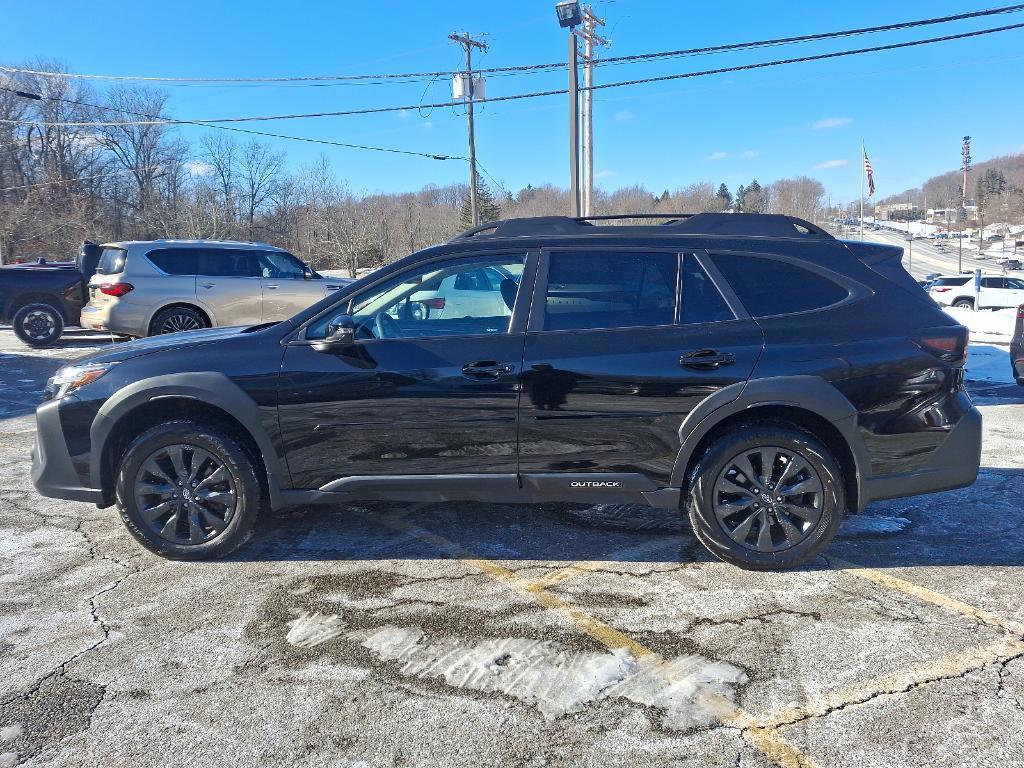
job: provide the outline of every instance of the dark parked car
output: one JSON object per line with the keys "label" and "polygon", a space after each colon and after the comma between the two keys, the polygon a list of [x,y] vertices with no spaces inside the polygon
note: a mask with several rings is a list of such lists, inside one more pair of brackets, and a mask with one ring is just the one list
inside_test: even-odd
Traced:
{"label": "dark parked car", "polygon": [[84,242],[75,262],[50,262],[45,260],[0,267],[0,322],[11,324],[15,333],[23,342],[32,346],[43,347],[51,345],[59,339],[66,325],[77,325],[80,321],[81,310],[87,300],[87,282],[95,272],[101,250],[95,243]]}
{"label": "dark parked car", "polygon": [[[962,386],[968,332],[934,304],[901,266],[901,249],[881,244],[839,241],[809,222],[784,216],[705,213],[671,218],[661,225],[608,225],[593,220],[550,217],[490,223],[398,261],[338,291],[286,322],[167,335],[129,343],[57,371],[38,410],[32,478],[42,494],[117,506],[128,529],[143,545],[169,558],[194,559],[225,555],[248,539],[258,514],[270,507],[356,500],[629,503],[680,509],[713,555],[745,568],[768,569],[798,565],[825,549],[846,514],[860,512],[870,501],[967,486],[975,480],[980,458],[981,418]],[[452,317],[415,307],[423,295],[438,304],[460,285],[501,299],[464,307]],[[480,276],[489,267],[502,276],[498,282]]]}
{"label": "dark parked car", "polygon": [[1018,384],[1024,386],[1024,304],[1018,306],[1014,334],[1011,340],[1010,349],[1010,355],[1012,374]]}

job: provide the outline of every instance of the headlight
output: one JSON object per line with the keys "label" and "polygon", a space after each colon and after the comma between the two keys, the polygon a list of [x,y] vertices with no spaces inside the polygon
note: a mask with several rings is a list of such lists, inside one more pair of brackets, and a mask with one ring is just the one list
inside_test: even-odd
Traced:
{"label": "headlight", "polygon": [[55,375],[48,380],[44,393],[44,399],[59,399],[76,390],[99,379],[113,367],[114,363],[93,363],[64,367],[58,370]]}

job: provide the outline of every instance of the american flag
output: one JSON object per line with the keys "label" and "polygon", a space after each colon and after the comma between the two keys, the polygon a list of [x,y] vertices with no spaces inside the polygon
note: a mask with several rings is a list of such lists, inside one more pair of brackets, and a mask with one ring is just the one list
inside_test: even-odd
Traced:
{"label": "american flag", "polygon": [[873,169],[865,150],[863,153],[863,157],[864,169],[868,184],[868,196],[870,197],[874,195],[875,191],[875,185],[873,177]]}

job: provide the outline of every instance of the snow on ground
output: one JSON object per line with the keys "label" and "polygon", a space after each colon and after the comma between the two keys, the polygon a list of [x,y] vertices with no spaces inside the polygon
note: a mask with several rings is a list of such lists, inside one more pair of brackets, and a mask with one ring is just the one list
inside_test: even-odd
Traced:
{"label": "snow on ground", "polygon": [[1013,308],[991,311],[986,310],[978,311],[950,307],[945,309],[946,313],[970,329],[970,342],[966,376],[967,380],[1006,383],[1014,383],[1009,356],[1009,345],[1015,327],[1017,310]]}

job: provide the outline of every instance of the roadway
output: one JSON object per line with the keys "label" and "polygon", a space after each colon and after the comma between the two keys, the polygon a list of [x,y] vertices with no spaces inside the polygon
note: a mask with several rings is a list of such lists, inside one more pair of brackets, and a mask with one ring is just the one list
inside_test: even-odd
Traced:
{"label": "roadway", "polygon": [[[915,279],[924,279],[927,275],[936,273],[954,274],[961,270],[958,265],[959,245],[956,240],[944,240],[916,239],[911,242],[907,241],[902,233],[883,230],[876,231],[865,229],[864,236],[865,241],[876,242],[899,246],[904,249],[903,264]],[[978,250],[964,246],[962,258],[962,270],[982,269],[986,273],[1002,273],[996,257],[979,255]],[[859,232],[846,236],[852,239],[857,239]],[[1013,257],[1013,252],[1007,249],[1006,256]],[[1024,274],[1018,271],[1011,271],[1010,274]]]}

